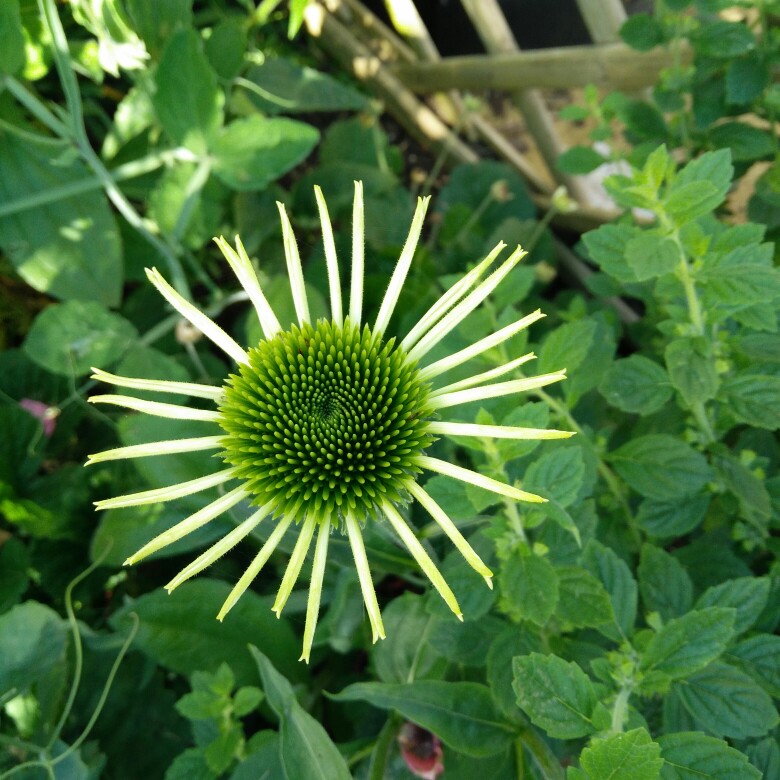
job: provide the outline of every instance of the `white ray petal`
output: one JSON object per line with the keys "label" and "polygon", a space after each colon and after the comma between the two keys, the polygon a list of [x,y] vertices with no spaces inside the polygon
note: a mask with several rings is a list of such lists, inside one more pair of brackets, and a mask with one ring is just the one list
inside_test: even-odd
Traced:
{"label": "white ray petal", "polygon": [[109,384],[133,389],[172,393],[218,401],[223,393],[222,388],[195,383],[125,377],[112,374],[92,366],[93,373],[90,378]]}
{"label": "white ray petal", "polygon": [[520,490],[510,485],[498,481],[471,470],[460,467],[442,460],[422,455],[418,455],[414,462],[421,467],[459,480],[517,500],[535,503],[546,503],[547,499],[537,495]]}
{"label": "white ray petal", "polygon": [[125,560],[124,565],[132,565],[160,549],[175,542],[205,525],[234,506],[248,494],[245,488],[241,486],[230,491],[154,538],[134,554]]}
{"label": "white ray petal", "polygon": [[205,410],[159,402],[155,402],[123,395],[107,394],[103,395],[95,395],[88,398],[89,403],[105,403],[120,406],[151,415],[169,418],[213,422],[217,421],[221,415],[217,411]]}
{"label": "white ray petal", "polygon": [[573,436],[574,432],[551,429],[543,429],[520,427],[451,422],[435,421],[427,424],[426,431],[435,435],[462,436],[524,440],[533,440],[564,439]]}
{"label": "white ray petal", "polygon": [[318,619],[325,568],[327,560],[327,554],[331,525],[330,518],[325,518],[320,524],[314,555],[305,622],[302,653],[299,659],[309,663],[315,630]]}
{"label": "white ray petal", "polygon": [[433,394],[428,403],[435,409],[439,409],[460,404],[531,390],[548,385],[566,378],[565,370],[548,374],[481,386],[450,393],[438,394]]}
{"label": "white ray petal", "polygon": [[234,547],[250,533],[267,517],[271,504],[266,504],[219,540],[188,565],[171,580],[165,587],[169,593],[185,581],[208,567]]}
{"label": "white ray petal", "polygon": [[289,526],[294,521],[294,515],[290,514],[279,520],[273,531],[247,569],[231,591],[217,616],[217,620],[222,621],[259,573],[278,545]]}
{"label": "white ray petal", "polygon": [[501,241],[484,259],[446,291],[442,295],[428,310],[402,341],[400,346],[407,351],[456,303],[473,287],[507,245]]}
{"label": "white ray petal", "polygon": [[481,303],[485,300],[515,266],[527,253],[519,246],[502,265],[470,293],[423,336],[420,340],[409,352],[410,359],[418,360],[423,356],[452,330],[456,327]]}
{"label": "white ray petal", "polygon": [[300,256],[292,227],[283,204],[277,201],[282,227],[284,248],[288,273],[295,310],[299,325],[310,322],[310,316]]}
{"label": "white ray petal", "polygon": [[185,299],[168,284],[156,268],[146,268],[147,277],[160,293],[181,316],[188,320],[208,338],[238,363],[248,363],[248,356],[241,346],[218,325],[193,304]]}
{"label": "white ray petal", "polygon": [[420,369],[420,379],[427,381],[469,360],[502,343],[545,316],[540,309],[506,326],[463,349]]}
{"label": "white ray petal", "polygon": [[391,279],[380,308],[374,328],[375,333],[382,334],[388,326],[410,267],[420,236],[425,217],[430,201],[430,196],[423,198],[418,198],[417,205],[408,236]]}
{"label": "white ray petal", "polygon": [[86,465],[107,461],[173,454],[221,448],[221,443],[224,439],[223,435],[159,441],[117,448],[89,455]]}
{"label": "white ray petal", "polygon": [[135,493],[95,502],[97,510],[111,509],[170,501],[208,489],[223,483],[234,477],[236,468],[230,468],[225,470],[174,485]]}
{"label": "white ray petal", "polygon": [[351,323],[356,326],[361,324],[364,277],[364,206],[362,182],[355,182],[353,207],[352,269],[351,274],[349,315]]}
{"label": "white ray petal", "polygon": [[287,602],[299,575],[309,549],[315,528],[317,524],[317,519],[314,513],[309,513],[303,523],[300,532],[280,585],[272,610],[280,619],[282,610]]}
{"label": "white ray petal", "polygon": [[315,185],[314,190],[320,218],[328,278],[331,307],[331,315],[334,322],[339,326],[343,323],[342,300],[338,262],[333,231],[326,202],[320,187]]}
{"label": "white ray petal", "polygon": [[410,492],[428,512],[461,553],[469,565],[478,573],[483,576],[488,586],[492,589],[492,572],[484,563],[449,517],[428,493],[417,482],[411,482],[408,488]]}
{"label": "white ray petal", "polygon": [[283,329],[264,294],[251,261],[239,237],[235,238],[237,251],[232,248],[224,238],[222,236],[214,239],[241,285],[248,295],[254,306],[263,332],[267,340]]}
{"label": "white ray petal", "polygon": [[463,621],[463,615],[456,598],[443,576],[409,527],[393,505],[385,501],[382,506],[383,511],[398,535],[418,564],[458,619]]}
{"label": "white ray petal", "polygon": [[485,383],[504,375],[512,371],[522,365],[536,358],[535,353],[528,353],[506,363],[484,372],[471,376],[450,384],[438,389],[431,394],[435,396],[443,395],[472,387],[476,385]]}
{"label": "white ray petal", "polygon": [[372,630],[372,639],[374,643],[379,639],[385,639],[385,632],[372,580],[361,531],[357,520],[351,512],[347,512],[345,522],[364,601]]}

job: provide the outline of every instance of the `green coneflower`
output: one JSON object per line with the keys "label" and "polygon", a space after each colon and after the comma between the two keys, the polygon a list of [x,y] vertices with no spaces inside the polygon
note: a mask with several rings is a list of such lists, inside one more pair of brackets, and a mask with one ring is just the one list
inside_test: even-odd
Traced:
{"label": "green coneflower", "polygon": [[538,310],[459,351],[431,363],[425,360],[429,352],[491,293],[526,253],[519,247],[483,280],[505,245],[501,243],[439,299],[400,342],[385,335],[419,240],[429,198],[419,198],[410,231],[375,320],[365,324],[363,308],[364,246],[362,185],[356,182],[353,212],[353,238],[349,308],[342,310],[341,284],[331,222],[321,190],[314,187],[322,228],[331,304],[331,320],[311,321],[297,244],[283,205],[279,204],[287,266],[297,322],[281,325],[265,296],[239,238],[234,249],[222,237],[215,240],[255,308],[265,339],[246,350],[210,318],[176,292],[155,269],[147,270],[148,278],[170,305],[236,362],[238,368],[219,388],[200,384],[121,377],[94,368],[94,378],[119,387],[179,394],[212,401],[213,410],[148,401],[121,395],[98,395],[89,399],[164,417],[201,421],[213,425],[214,435],[123,447],[91,456],[89,463],[213,449],[224,462],[224,469],[184,483],[96,502],[100,510],[170,501],[221,485],[226,491],[217,499],[152,540],[125,562],[131,565],[192,532],[245,500],[257,507],[253,514],[192,562],[165,586],[169,592],[226,553],[262,522],[274,523],[273,531],[230,594],[217,617],[222,620],[263,567],[291,525],[296,524],[298,537],[272,609],[280,615],[298,578],[312,542],[316,536],[301,659],[308,662],[318,615],[329,537],[336,527],[348,536],[375,642],[385,635],[361,533],[361,525],[386,519],[459,620],[463,616],[452,591],[398,509],[411,499],[419,501],[490,588],[492,574],[440,506],[416,480],[421,471],[433,471],[520,501],[543,502],[541,497],[425,454],[430,444],[442,435],[520,439],[556,439],[572,435],[562,431],[440,421],[437,414],[447,407],[538,388],[565,378],[564,370],[530,378],[493,382],[535,356],[523,355],[495,369],[449,384],[438,381],[441,375],[505,341],[543,316]]}

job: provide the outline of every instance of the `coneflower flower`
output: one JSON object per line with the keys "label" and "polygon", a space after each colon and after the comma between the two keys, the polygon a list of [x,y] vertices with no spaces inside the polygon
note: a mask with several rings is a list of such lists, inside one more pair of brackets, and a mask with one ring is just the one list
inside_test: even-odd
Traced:
{"label": "coneflower flower", "polygon": [[484,301],[526,253],[519,247],[484,279],[506,244],[501,243],[441,297],[401,341],[385,335],[414,255],[430,198],[419,198],[410,231],[375,319],[367,324],[363,310],[364,228],[362,185],[356,182],[353,210],[352,257],[348,309],[344,310],[333,231],[321,189],[314,187],[321,222],[330,294],[331,318],[312,322],[296,240],[283,205],[279,203],[285,254],[297,322],[281,324],[263,293],[252,264],[239,238],[234,250],[223,237],[215,240],[254,306],[265,338],[246,350],[211,319],[173,289],[156,269],[147,270],[148,278],[170,305],[236,362],[237,370],[220,386],[120,377],[95,368],[93,378],[123,388],[179,394],[211,401],[213,409],[147,401],[123,395],[98,395],[89,399],[164,417],[200,421],[213,426],[213,435],[123,447],[92,455],[88,463],[213,449],[226,466],[217,472],[175,485],[99,501],[99,510],[170,501],[218,486],[225,486],[223,495],[155,538],[125,561],[131,565],[192,532],[246,500],[257,507],[252,514],[181,571],[166,587],[169,592],[225,554],[262,522],[273,523],[273,531],[230,594],[217,617],[221,621],[258,574],[292,525],[298,536],[272,610],[281,615],[316,535],[301,658],[308,662],[318,615],[329,539],[334,528],[347,534],[375,641],[385,635],[360,528],[366,523],[387,521],[456,616],[463,618],[454,594],[399,510],[412,498],[418,501],[490,587],[492,574],[448,516],[416,479],[423,470],[445,475],[519,501],[544,502],[544,498],[425,454],[426,449],[440,436],[554,440],[572,435],[562,431],[442,421],[437,416],[448,407],[539,388],[564,378],[564,372],[493,382],[535,357],[532,353],[520,356],[499,367],[450,384],[440,381],[443,374],[509,339],[544,315],[537,310],[449,356],[430,362],[428,352]]}

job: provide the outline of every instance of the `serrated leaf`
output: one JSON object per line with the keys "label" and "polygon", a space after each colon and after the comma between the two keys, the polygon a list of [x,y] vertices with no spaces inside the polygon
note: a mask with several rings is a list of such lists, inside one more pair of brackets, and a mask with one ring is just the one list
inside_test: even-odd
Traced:
{"label": "serrated leaf", "polygon": [[710,503],[710,497],[706,495],[697,495],[670,501],[660,501],[649,499],[642,501],[636,515],[636,521],[647,534],[653,537],[662,538],[682,536],[697,527],[703,520]]}
{"label": "serrated leaf", "polygon": [[585,474],[585,465],[582,450],[579,446],[570,446],[547,453],[533,462],[526,471],[523,482],[524,489],[532,492],[539,493],[545,497],[554,498],[561,507],[568,507],[574,502],[582,486]]}
{"label": "serrated leaf", "polygon": [[761,56],[756,52],[751,52],[746,56],[732,61],[727,67],[725,81],[727,102],[733,105],[746,105],[759,98],[769,81],[769,69]]}
{"label": "serrated leaf", "polygon": [[742,739],[764,735],[780,722],[780,716],[772,703],[770,696],[759,687],[748,675],[724,663],[715,662],[685,679],[685,684],[679,687],[678,694],[684,705],[699,726],[716,736]]}
{"label": "serrated leaf", "polygon": [[695,608],[700,609],[713,606],[734,608],[736,612],[734,627],[734,636],[743,633],[754,624],[767,604],[770,590],[770,580],[766,577],[744,577],[727,580],[707,589],[696,602]]}
{"label": "serrated leaf", "polygon": [[660,672],[672,679],[685,678],[705,667],[722,654],[733,634],[734,610],[729,608],[709,607],[703,609],[692,611],[681,617],[670,620],[652,638],[643,652],[640,667],[645,672]]}
{"label": "serrated leaf", "polygon": [[138,334],[134,326],[122,317],[107,310],[98,303],[74,301],[51,305],[38,315],[28,333],[24,345],[25,352],[35,362],[52,373],[64,376],[80,377],[88,373],[92,366],[110,366],[137,340]]}
{"label": "serrated leaf", "polygon": [[620,28],[619,34],[622,40],[634,49],[640,51],[648,51],[664,42],[663,28],[655,18],[645,13],[638,13],[629,17]]}
{"label": "serrated leaf", "polygon": [[708,301],[728,307],[752,305],[761,302],[769,302],[780,296],[780,272],[773,267],[772,260],[774,249],[771,243],[755,244],[755,243],[733,249],[714,258],[707,258],[707,262],[698,277]]}
{"label": "serrated leaf", "polygon": [[599,391],[611,405],[626,412],[647,415],[658,411],[671,397],[673,392],[668,375],[657,363],[640,355],[633,355],[627,358],[618,360],[612,364],[599,385]]}
{"label": "serrated leaf", "polygon": [[679,392],[689,407],[715,397],[719,386],[719,379],[709,341],[703,337],[677,339],[669,343],[663,353],[672,384]]}
{"label": "serrated leaf", "polygon": [[610,596],[615,622],[624,636],[628,636],[633,628],[636,617],[638,597],[637,585],[627,564],[611,549],[594,540],[590,540],[586,546],[583,555],[583,563],[601,582]]}
{"label": "serrated leaf", "polygon": [[693,585],[689,576],[681,563],[664,550],[646,543],[642,548],[640,562],[638,568],[639,586],[645,608],[649,612],[658,612],[664,620],[681,615],[689,610],[693,601]]}
{"label": "serrated leaf", "polygon": [[625,249],[627,244],[642,232],[637,228],[625,225],[610,224],[602,226],[585,234],[582,239],[590,259],[600,267],[603,271],[621,282],[628,283],[637,281],[634,270],[626,263]]}
{"label": "serrated leaf", "polygon": [[749,765],[747,757],[721,740],[696,732],[683,732],[660,736],[658,741],[665,764],[661,771],[661,780],[761,780],[761,774],[753,767]]}
{"label": "serrated leaf", "polygon": [[710,142],[718,148],[727,149],[731,152],[733,160],[737,162],[749,162],[770,157],[774,154],[774,142],[771,134],[753,126],[740,122],[726,122],[709,129]]}
{"label": "serrated leaf", "polygon": [[712,182],[704,180],[679,185],[676,180],[663,202],[666,213],[674,220],[677,225],[683,225],[711,211],[718,206],[723,199],[723,195]]}
{"label": "serrated leaf", "polygon": [[693,38],[694,47],[698,53],[708,57],[723,59],[728,59],[739,56],[755,48],[756,40],[750,29],[744,24],[717,19],[709,21],[701,27]]}
{"label": "serrated leaf", "polygon": [[724,149],[705,153],[684,166],[677,174],[670,188],[669,193],[673,193],[678,189],[700,181],[706,181],[714,185],[717,195],[713,195],[712,204],[708,211],[714,209],[722,200],[728,191],[734,171],[729,150]]}
{"label": "serrated leaf", "polygon": [[603,583],[583,568],[576,566],[560,566],[555,570],[558,576],[559,598],[556,610],[556,616],[576,627],[595,627],[614,622],[614,615],[609,595]]}
{"label": "serrated leaf", "polygon": [[580,175],[589,173],[609,161],[591,147],[585,146],[574,146],[559,155],[556,166],[560,172],[570,175]]}
{"label": "serrated leaf", "polygon": [[626,262],[633,270],[638,280],[644,281],[661,276],[674,271],[680,261],[680,253],[672,240],[656,233],[647,231],[633,238],[626,244],[625,251]]}
{"label": "serrated leaf", "polygon": [[757,427],[772,430],[780,429],[780,377],[760,375],[740,375],[725,380],[722,385],[720,395],[728,401],[730,413],[738,420]]}
{"label": "serrated leaf", "polygon": [[606,737],[595,739],[582,752],[580,758],[581,766],[587,773],[589,780],[656,780],[665,761],[660,757],[661,749],[644,728],[639,728],[620,734],[612,734]]}
{"label": "serrated leaf", "polygon": [[660,500],[669,500],[697,494],[713,477],[713,473],[706,460],[702,455],[680,439],[668,434],[650,434],[635,438],[610,454],[609,459],[620,476],[640,495]]}
{"label": "serrated leaf", "polygon": [[537,727],[541,728],[551,737],[558,739],[573,739],[586,736],[597,730],[591,718],[598,701],[598,697],[591,681],[578,665],[556,656],[531,653],[530,655],[513,658],[514,688],[518,705]]}
{"label": "serrated leaf", "polygon": [[727,660],[741,669],[748,674],[755,680],[774,698],[780,698],[780,636],[767,634],[758,634],[738,643],[729,649]]}
{"label": "serrated leaf", "polygon": [[557,370],[565,369],[572,374],[581,365],[591,346],[596,330],[596,322],[590,319],[582,319],[559,326],[549,334],[540,348],[537,369],[539,373],[545,373]]}
{"label": "serrated leaf", "polygon": [[503,719],[495,707],[487,687],[478,683],[420,680],[409,684],[390,684],[370,682],[353,684],[331,697],[337,701],[364,701],[382,709],[395,710],[406,718],[436,734],[445,744],[458,751],[474,757],[489,756],[504,750],[513,738],[513,730]]}
{"label": "serrated leaf", "polygon": [[546,558],[516,549],[511,556],[502,565],[498,575],[500,598],[499,607],[517,621],[528,620],[541,626],[545,624],[553,614],[558,601],[558,578],[555,569]]}

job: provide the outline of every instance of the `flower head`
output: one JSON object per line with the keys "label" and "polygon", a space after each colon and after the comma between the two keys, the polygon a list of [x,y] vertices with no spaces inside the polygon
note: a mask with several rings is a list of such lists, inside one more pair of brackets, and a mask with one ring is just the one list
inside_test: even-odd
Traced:
{"label": "flower head", "polygon": [[562,431],[439,421],[439,411],[476,400],[518,393],[562,380],[565,372],[494,382],[535,356],[523,355],[495,369],[446,385],[438,377],[510,338],[543,316],[538,310],[455,353],[430,363],[426,355],[491,293],[525,254],[519,247],[484,279],[504,247],[503,242],[444,294],[400,342],[385,335],[419,240],[429,198],[419,199],[410,231],[373,325],[364,322],[362,301],[364,265],[362,185],[356,183],[353,213],[353,247],[348,311],[342,311],[341,283],[331,223],[321,190],[314,188],[322,225],[332,319],[311,321],[297,244],[283,205],[279,204],[288,273],[297,322],[281,324],[265,296],[246,251],[237,237],[235,250],[222,237],[215,240],[255,308],[265,338],[246,350],[197,307],[178,294],[155,269],[146,271],[151,283],[180,314],[236,362],[237,368],[219,388],[200,384],[119,377],[95,368],[93,378],[121,387],[181,394],[211,401],[213,410],[148,401],[124,395],[98,395],[89,399],[164,417],[202,421],[213,426],[212,435],[123,447],[91,456],[89,463],[213,449],[224,462],[224,469],[183,483],[97,502],[98,509],[126,507],[172,500],[223,485],[223,495],[152,540],[125,562],[130,565],[192,532],[244,501],[257,507],[251,515],[192,562],[166,586],[169,592],[226,553],[262,522],[273,523],[273,531],[230,594],[217,617],[223,619],[267,561],[289,528],[295,525],[298,537],[272,609],[279,615],[293,589],[316,534],[302,658],[308,661],[316,626],[330,534],[335,528],[348,536],[375,641],[385,635],[362,538],[361,525],[386,519],[453,612],[462,619],[456,597],[399,511],[411,498],[418,501],[490,587],[492,574],[448,516],[416,479],[422,471],[436,472],[520,501],[543,502],[544,498],[425,454],[426,448],[440,436],[470,436],[521,439],[555,439],[571,435]]}

